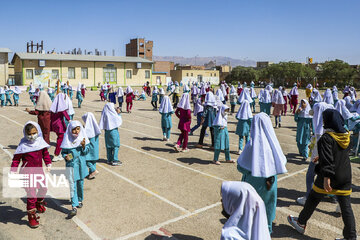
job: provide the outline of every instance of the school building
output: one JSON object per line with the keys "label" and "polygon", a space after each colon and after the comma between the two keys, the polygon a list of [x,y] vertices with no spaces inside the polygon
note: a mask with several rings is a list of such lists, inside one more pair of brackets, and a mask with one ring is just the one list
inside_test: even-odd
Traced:
{"label": "school building", "polygon": [[182,80],[183,84],[188,84],[188,82],[192,83],[193,82],[209,82],[216,85],[219,84],[219,71],[215,69],[206,69],[202,66],[177,66],[175,70],[171,70],[170,73],[172,80],[180,83]]}
{"label": "school building", "polygon": [[142,86],[145,82],[149,81],[151,85],[156,84],[156,80],[161,80],[164,74],[160,73],[153,75],[153,62],[149,60],[139,57],[109,56],[87,55],[63,54],[22,53],[15,53],[11,63],[14,65],[15,79],[15,85],[29,85],[32,81],[34,85],[42,84],[47,87],[50,82],[50,86],[54,87],[57,80],[64,82],[68,81],[73,87],[77,86],[79,82],[85,84],[87,87],[92,86],[98,86],[103,83],[108,82],[113,85],[126,86]]}
{"label": "school building", "polygon": [[9,76],[9,69],[8,58],[8,54],[11,53],[11,50],[7,48],[0,48],[0,86],[4,86],[4,85],[8,84]]}

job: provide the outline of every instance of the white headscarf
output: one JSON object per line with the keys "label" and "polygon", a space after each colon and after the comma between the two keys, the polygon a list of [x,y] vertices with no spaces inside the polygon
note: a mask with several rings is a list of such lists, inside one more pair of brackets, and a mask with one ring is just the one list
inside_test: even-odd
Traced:
{"label": "white headscarf", "polygon": [[206,87],[206,83],[205,85],[204,83],[200,90],[200,95],[204,95],[207,94],[206,89],[207,85]]}
{"label": "white headscarf", "polygon": [[221,102],[225,100],[223,93],[221,89],[218,89],[216,93],[216,94],[219,98],[219,99]]}
{"label": "white headscarf", "polygon": [[332,94],[334,102],[335,101],[339,100],[338,95],[338,91],[333,91]]}
{"label": "white headscarf", "polygon": [[186,84],[184,84],[183,91],[185,93],[189,92],[190,89],[188,85]]}
{"label": "white headscarf", "polygon": [[322,100],[321,96],[319,92],[316,88],[314,88],[311,94],[311,99],[312,97],[313,101],[317,102],[321,102]]}
{"label": "white headscarf", "polygon": [[68,105],[65,98],[67,96],[63,93],[59,93],[55,98],[51,106],[50,111],[54,113],[62,112],[68,109]]}
{"label": "white headscarf", "polygon": [[213,92],[210,91],[206,93],[205,100],[205,106],[211,106],[215,108],[217,104],[215,97],[213,93]]}
{"label": "white headscarf", "polygon": [[77,91],[80,92],[81,92],[81,88],[82,84],[79,82],[78,84]]}
{"label": "white headscarf", "polygon": [[195,104],[194,111],[194,116],[197,116],[198,113],[203,112],[204,107],[203,107],[201,99],[202,98],[198,98]]}
{"label": "white headscarf", "polygon": [[[23,137],[18,145],[14,154],[14,155],[18,154],[22,154],[37,151],[45,148],[49,148],[50,147],[49,143],[48,145],[43,138],[43,135],[40,127],[38,123],[31,121],[29,121],[25,123],[23,130]],[[29,124],[31,124],[35,126],[38,132],[38,136],[34,142],[29,141],[26,137],[25,127]]]}
{"label": "white headscarf", "polygon": [[75,111],[74,110],[72,101],[69,96],[65,95],[66,99],[67,100],[65,100],[68,106],[67,112],[70,116],[75,114]]}
{"label": "white headscarf", "polygon": [[304,118],[312,118],[312,117],[309,112],[310,112],[311,108],[310,104],[309,103],[306,99],[302,99],[300,102],[299,108],[303,107],[300,105],[302,105],[301,101],[304,101],[306,104],[306,108],[299,112],[299,117]]}
{"label": "white headscarf", "polygon": [[342,115],[345,120],[347,120],[353,117],[353,114],[346,108],[346,104],[345,100],[342,99],[338,101],[335,105],[335,109]]}
{"label": "white headscarf", "polygon": [[271,96],[269,91],[265,89],[261,95],[261,102],[264,103],[271,103]]}
{"label": "white headscarf", "polygon": [[330,89],[327,89],[324,94],[324,96],[323,101],[329,104],[334,104],[334,102],[332,94]]}
{"label": "white headscarf", "polygon": [[306,88],[308,89],[312,89],[313,88],[311,84],[308,84]]}
{"label": "white headscarf", "polygon": [[294,86],[290,92],[289,94],[292,96],[295,95],[299,95],[298,89],[297,86]]}
{"label": "white headscarf", "polygon": [[89,139],[99,135],[101,134],[101,131],[99,126],[98,123],[97,123],[93,113],[89,112],[86,112],[82,117],[82,119],[85,123],[85,130],[86,134]]}
{"label": "white headscarf", "polygon": [[285,104],[285,101],[282,94],[280,90],[275,90],[272,98],[272,102],[276,104]]}
{"label": "white headscarf", "polygon": [[359,100],[355,101],[356,102],[352,105],[351,109],[348,110],[351,112],[358,112],[359,114],[360,110],[359,107],[360,109],[360,100]]}
{"label": "white headscarf", "polygon": [[32,93],[36,92],[35,91],[35,88],[31,83],[29,87],[29,92]]}
{"label": "white headscarf", "polygon": [[250,87],[250,97],[252,98],[256,98],[257,96],[257,95],[254,88],[252,87]]}
{"label": "white headscarf", "polygon": [[124,93],[122,87],[119,87],[117,92],[117,96],[120,97],[124,96]]}
{"label": "white headscarf", "polygon": [[254,116],[251,127],[251,139],[246,145],[243,152],[239,157],[237,162],[239,166],[251,172],[252,176],[266,178],[277,175],[282,174],[287,172],[285,165],[287,161],[279,143],[275,133],[270,119],[267,114],[262,112]]}
{"label": "white headscarf", "polygon": [[[85,145],[89,144],[90,143],[85,131],[82,125],[79,121],[75,120],[74,120],[70,122],[66,130],[63,141],[62,140],[61,148],[66,149],[70,149],[75,148],[81,145],[81,143],[85,138]],[[77,137],[74,137],[72,133],[72,130],[77,127],[80,127],[80,131]]]}
{"label": "white headscarf", "polygon": [[51,105],[52,107],[52,102],[49,96],[45,91],[41,91],[39,95],[39,97],[37,103],[35,107],[35,110],[42,111],[50,111]]}
{"label": "white headscarf", "polygon": [[230,95],[237,95],[237,92],[234,86],[231,86],[230,93]]}
{"label": "white headscarf", "polygon": [[322,135],[324,131],[323,126],[323,118],[322,113],[327,109],[334,109],[333,105],[328,104],[324,102],[319,102],[321,103],[316,103],[313,107],[313,113],[314,111],[313,118],[313,124],[314,134]]}
{"label": "white headscarf", "polygon": [[54,89],[49,87],[48,89],[48,93],[51,94],[54,92]]}
{"label": "white headscarf", "polygon": [[222,92],[224,97],[227,96],[226,86],[223,84],[221,84],[220,88]]}
{"label": "white headscarf", "polygon": [[126,90],[126,94],[128,94],[133,92],[133,90],[129,85]]}
{"label": "white headscarf", "polygon": [[162,100],[159,108],[159,112],[162,113],[170,113],[174,112],[171,102],[170,103],[170,98],[168,96],[164,96]]}
{"label": "white headscarf", "polygon": [[5,91],[3,87],[0,87],[0,94],[5,94]]}
{"label": "white headscarf", "polygon": [[351,97],[350,96],[346,96],[344,99],[346,103],[346,107],[350,110],[348,111],[351,111],[353,104],[351,102]]}
{"label": "white headscarf", "polygon": [[262,97],[264,93],[264,89],[261,89],[258,96],[259,102],[262,102],[263,98]]}
{"label": "white headscarf", "polygon": [[158,90],[157,86],[154,86],[153,90],[153,94],[158,94]]}
{"label": "white headscarf", "polygon": [[220,110],[218,112],[216,117],[213,122],[213,126],[226,127],[227,125],[227,117],[228,117],[226,113],[225,112],[226,109],[230,109],[229,108],[226,104],[222,105]]}
{"label": "white headscarf", "polygon": [[106,103],[103,109],[101,116],[99,125],[100,129],[109,130],[111,130],[120,127],[122,124],[122,120],[121,116],[119,116],[115,109],[114,103],[110,102],[108,103]]}
{"label": "white headscarf", "polygon": [[22,91],[21,90],[18,86],[15,86],[15,89],[12,91],[16,94],[21,94]]}
{"label": "white headscarf", "polygon": [[236,118],[239,120],[247,120],[252,118],[253,116],[251,110],[250,104],[248,100],[244,100],[240,106],[238,111],[236,115]]}
{"label": "white headscarf", "polygon": [[159,88],[159,94],[161,95],[165,95],[165,92],[163,88]]}
{"label": "white headscarf", "polygon": [[273,91],[273,89],[271,85],[267,85],[265,88],[265,90],[269,90],[267,91],[271,92]]}
{"label": "white headscarf", "polygon": [[250,96],[249,92],[249,88],[244,88],[241,93],[238,99],[238,103],[242,103],[245,99],[246,100],[250,103],[254,102],[253,101],[251,97]]}
{"label": "white headscarf", "polygon": [[338,90],[336,86],[334,84],[332,91],[334,91],[338,92]]}
{"label": "white headscarf", "polygon": [[185,110],[191,110],[190,101],[189,95],[188,93],[184,93],[181,98],[179,104],[178,103],[177,108],[181,108]]}
{"label": "white headscarf", "polygon": [[243,239],[266,240],[271,240],[269,232],[265,205],[262,199],[251,185],[245,182],[233,181],[224,181],[221,188],[222,201],[224,209],[230,216],[222,229],[221,240],[238,240]]}

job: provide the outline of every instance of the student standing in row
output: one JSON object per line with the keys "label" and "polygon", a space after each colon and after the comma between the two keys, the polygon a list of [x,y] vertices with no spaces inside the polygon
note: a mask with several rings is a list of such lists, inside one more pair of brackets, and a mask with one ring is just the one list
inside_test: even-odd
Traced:
{"label": "student standing in row", "polygon": [[81,83],[79,83],[77,89],[76,98],[78,101],[78,108],[81,108],[82,100],[83,102],[83,97],[81,91]]}
{"label": "student standing in row", "polygon": [[182,132],[181,133],[176,144],[174,148],[176,152],[187,152],[190,150],[187,148],[188,142],[188,133],[190,132],[191,118],[191,113],[190,98],[188,93],[184,93],[179,103],[175,112],[175,114],[179,119],[178,129]]}
{"label": "student standing in row", "polygon": [[129,86],[128,86],[125,93],[126,95],[126,96],[127,112],[130,113],[131,113],[131,112],[133,105],[133,100],[135,97],[134,92],[133,94],[133,89]]}
{"label": "student standing in row", "polygon": [[240,107],[236,116],[236,118],[238,121],[235,134],[239,136],[239,149],[238,154],[240,155],[243,149],[244,143],[244,136],[245,138],[245,146],[249,141],[250,133],[250,129],[253,116],[251,112],[251,109],[250,104],[248,100],[244,100]]}
{"label": "student standing in row", "polygon": [[17,86],[15,86],[15,88],[13,92],[13,96],[14,104],[15,106],[19,106],[19,97],[21,93],[21,91],[19,87]]}
{"label": "student standing in row", "polygon": [[303,158],[303,162],[304,160],[305,162],[309,155],[309,146],[311,138],[311,129],[312,117],[309,113],[311,109],[310,105],[306,99],[302,99],[299,107],[295,113],[295,122],[297,122],[297,125],[296,140],[299,152],[299,153]]}
{"label": "student standing in row", "polygon": [[119,87],[117,91],[117,95],[116,93],[118,100],[120,112],[122,112],[122,107],[124,100],[124,93],[122,87]]}
{"label": "student standing in row", "polygon": [[170,99],[168,96],[164,96],[159,108],[159,112],[161,115],[161,126],[163,134],[163,141],[169,141],[170,139],[171,130],[172,126],[172,114],[174,113],[173,108],[171,104]]}

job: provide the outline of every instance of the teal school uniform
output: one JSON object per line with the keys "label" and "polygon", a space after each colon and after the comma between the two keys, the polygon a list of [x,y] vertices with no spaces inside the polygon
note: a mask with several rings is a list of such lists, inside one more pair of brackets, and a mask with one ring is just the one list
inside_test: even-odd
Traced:
{"label": "teal school uniform", "polygon": [[13,91],[12,90],[8,90],[6,91],[5,92],[5,96],[6,98],[5,105],[6,107],[9,101],[10,105],[12,105],[11,96],[12,93],[13,95]]}
{"label": "teal school uniform", "polygon": [[214,161],[218,161],[218,160],[221,150],[224,150],[225,152],[225,157],[226,161],[230,161],[231,160],[230,156],[229,145],[229,136],[227,127],[224,127],[222,130],[220,126],[213,126],[214,130]]}
{"label": "teal school uniform", "polygon": [[90,171],[90,173],[94,172],[96,169],[96,163],[99,158],[99,136],[96,136],[92,138],[89,138],[90,143],[89,146],[89,151],[87,155],[86,156],[86,164]]}
{"label": "teal school uniform", "polygon": [[170,139],[171,130],[172,126],[172,114],[174,113],[170,112],[172,113],[160,113],[161,115],[161,125],[163,133],[163,136],[167,138],[168,139]]}
{"label": "teal school uniform", "polygon": [[114,162],[119,162],[118,155],[120,144],[120,136],[118,130],[118,128],[115,128],[111,130],[105,130],[105,143],[107,150],[107,160],[109,163]]}
{"label": "teal school uniform", "polygon": [[239,150],[243,150],[243,146],[244,136],[245,138],[245,144],[248,143],[250,134],[250,131],[252,119],[249,119],[245,120],[239,119],[237,125],[236,129],[235,134],[239,136]]}
{"label": "teal school uniform", "polygon": [[243,173],[242,180],[240,181],[246,182],[253,186],[259,195],[263,200],[265,204],[268,222],[268,224],[269,232],[272,233],[272,223],[275,219],[276,214],[277,194],[277,176],[274,176],[274,181],[270,189],[268,191],[267,189],[266,178],[260,177],[255,177],[251,175],[251,172],[238,166],[237,167],[239,172]]}
{"label": "teal school uniform", "polygon": [[14,104],[17,105],[18,105],[19,101],[19,94],[14,93],[13,96]]}
{"label": "teal school uniform", "polygon": [[0,94],[1,107],[5,106],[5,94]]}
{"label": "teal school uniform", "polygon": [[76,96],[77,101],[78,99],[78,107],[81,108],[81,106],[83,99],[81,92],[82,91],[77,91]]}
{"label": "teal school uniform", "polygon": [[82,202],[84,198],[83,190],[84,182],[84,178],[89,174],[88,169],[86,165],[86,156],[89,151],[89,144],[87,144],[84,149],[81,145],[75,148],[69,149],[62,149],[61,153],[63,157],[71,153],[73,157],[73,159],[69,161],[66,161],[67,172],[67,176],[69,180],[70,185],[71,197],[71,201],[72,207],[77,207],[79,204],[79,202]]}
{"label": "teal school uniform", "polygon": [[297,145],[299,152],[300,155],[305,158],[308,158],[309,154],[308,144],[309,146],[311,139],[311,128],[312,118],[303,118],[298,116],[300,115],[296,114],[295,113],[294,119],[295,117],[295,122],[297,122],[297,126],[296,139]]}

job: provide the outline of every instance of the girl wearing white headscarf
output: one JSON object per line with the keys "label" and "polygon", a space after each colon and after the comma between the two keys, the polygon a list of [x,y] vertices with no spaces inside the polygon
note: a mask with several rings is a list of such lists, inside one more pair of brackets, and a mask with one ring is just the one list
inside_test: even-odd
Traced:
{"label": "girl wearing white headscarf", "polygon": [[333,95],[332,94],[330,89],[327,89],[324,94],[323,101],[327,103],[328,104],[334,105]]}
{"label": "girl wearing white headscarf", "polygon": [[[266,89],[262,91],[261,98],[261,103],[260,107],[261,109],[262,107],[261,112],[267,113],[266,114],[270,115],[271,105],[272,107],[272,102],[271,95],[269,90]],[[260,103],[260,100],[259,101]]]}
{"label": "girl wearing white headscarf", "polygon": [[11,107],[12,105],[11,96],[13,93],[13,92],[9,87],[5,85],[5,95],[6,101],[5,100],[5,105],[6,107],[9,101],[10,105]]}
{"label": "girl wearing white headscarf", "polygon": [[282,86],[281,91],[282,95],[285,102],[284,107],[284,111],[283,109],[282,115],[286,116],[287,110],[287,106],[289,98],[288,94],[284,86],[283,88]]}
{"label": "girl wearing white headscarf", "polygon": [[159,92],[157,86],[154,86],[153,89],[152,96],[151,105],[153,106],[153,110],[156,111],[157,109],[157,104]]}
{"label": "girl wearing white headscarf", "polygon": [[242,239],[271,240],[271,239],[267,225],[266,214],[266,210],[264,202],[253,187],[249,184],[245,182],[232,181],[222,182],[221,192],[223,209],[222,214],[228,219],[222,230],[221,236],[221,240],[237,240]]}
{"label": "girl wearing white headscarf", "polygon": [[254,113],[255,111],[255,100],[257,97],[257,95],[255,91],[254,87],[250,87],[250,96],[252,99],[252,103],[251,101],[250,105],[253,110]]}
{"label": "girl wearing white headscarf", "polygon": [[63,157],[66,161],[67,172],[68,178],[70,185],[70,192],[72,209],[69,213],[69,217],[74,217],[77,213],[77,208],[81,208],[84,197],[84,193],[83,189],[84,183],[84,178],[89,175],[88,169],[86,163],[86,157],[90,150],[89,145],[90,142],[82,125],[80,122],[75,120],[70,122],[68,126],[65,134],[64,139],[61,145],[62,150],[61,152]]}
{"label": "girl wearing white headscarf", "polygon": [[159,95],[159,105],[160,105],[164,96],[165,96],[165,92],[163,88],[161,86],[159,89],[158,87]]}
{"label": "girl wearing white headscarf", "polygon": [[19,96],[21,93],[21,91],[19,87],[17,86],[15,86],[15,89],[13,91],[13,96],[14,104],[15,106],[19,106]]}
{"label": "girl wearing white headscarf", "polygon": [[290,102],[290,106],[293,112],[294,115],[298,104],[298,94],[299,96],[298,88],[296,83],[294,83],[294,87],[292,89],[289,94],[291,97]]}
{"label": "girl wearing white headscarf", "polygon": [[213,92],[209,91],[206,95],[205,99],[203,116],[202,117],[202,126],[198,143],[196,146],[198,148],[202,148],[203,146],[203,142],[205,134],[207,127],[211,128],[210,129],[211,135],[212,148],[214,145],[214,136],[213,123],[216,116],[217,107],[217,103],[214,95]]}
{"label": "girl wearing white headscarf", "polygon": [[52,102],[54,100],[55,96],[55,92],[53,88],[49,87],[48,88],[47,92]]}
{"label": "girl wearing white headscarf", "polygon": [[123,163],[118,159],[118,155],[120,144],[120,137],[118,129],[122,124],[122,120],[119,109],[115,109],[114,103],[107,103],[104,107],[101,116],[99,125],[100,129],[105,130],[105,143],[107,151],[107,163],[117,167]]}
{"label": "girl wearing white headscarf", "polygon": [[86,156],[86,164],[89,169],[89,173],[90,173],[88,177],[89,180],[96,178],[95,177],[99,172],[96,168],[96,163],[99,158],[99,136],[101,132],[100,128],[93,114],[93,113],[90,112],[83,114],[82,119],[85,124],[84,129],[89,140],[89,152]]}
{"label": "girl wearing white headscarf", "polygon": [[[128,86],[125,93],[126,95],[127,111],[129,113],[131,113],[132,108],[133,104],[133,100],[135,97],[134,92],[133,94],[133,89],[129,86]],[[150,91],[151,93],[151,90]]]}
{"label": "girl wearing white headscarf", "polygon": [[312,104],[311,102],[312,106],[313,106],[317,103],[321,102],[322,100],[320,93],[316,88],[314,88],[311,94],[311,100]]}
{"label": "girl wearing white headscarf", "polygon": [[190,150],[187,148],[188,140],[188,133],[190,132],[191,128],[190,129],[191,121],[191,113],[190,98],[188,93],[184,93],[179,103],[175,112],[175,114],[179,119],[178,129],[182,132],[181,133],[175,146],[174,147],[176,152],[187,152]]}
{"label": "girl wearing white headscarf", "polygon": [[173,108],[171,104],[170,99],[168,96],[164,96],[161,103],[159,108],[159,112],[161,115],[161,126],[163,133],[163,141],[169,141],[170,139],[171,130],[172,126],[172,115],[174,112]]}
{"label": "girl wearing white headscarf", "polygon": [[69,84],[68,87],[68,95],[72,101],[73,98],[74,90],[73,91],[72,85]]}
{"label": "girl wearing white headscarf", "polygon": [[[23,137],[18,145],[14,154],[11,166],[11,172],[17,172],[17,169],[21,162],[22,162],[19,173],[22,174],[34,173],[35,170],[37,174],[43,175],[42,166],[42,162],[44,161],[48,171],[51,167],[51,159],[49,154],[48,149],[50,145],[44,141],[41,130],[40,126],[36,123],[31,121],[25,123],[23,130]],[[47,189],[42,187],[43,181],[35,187],[29,187],[25,188],[27,195],[27,205],[28,219],[30,227],[35,228],[39,226],[39,222],[36,213],[37,211],[41,213],[46,211],[44,199]],[[35,168],[39,169],[37,172]],[[27,169],[31,169],[30,171]]]}
{"label": "girl wearing white headscarf", "polygon": [[225,100],[223,93],[221,89],[219,89],[216,91],[216,95],[223,104],[225,104],[226,101]]}
{"label": "girl wearing white headscarf", "polygon": [[230,98],[231,112],[231,116],[235,111],[235,107],[237,103],[237,100],[238,96],[236,90],[234,86],[231,86],[230,94]]}
{"label": "girl wearing white headscarf", "polygon": [[83,100],[83,97],[81,93],[81,83],[78,83],[77,91],[76,94],[76,98],[78,101],[78,108],[81,108],[81,104]]}
{"label": "girl wearing white headscarf", "polygon": [[309,149],[308,147],[310,143],[311,137],[311,129],[312,117],[310,113],[311,108],[309,103],[306,99],[302,99],[299,107],[295,113],[295,122],[297,122],[297,126],[296,139],[297,145],[299,152],[299,153],[303,158],[303,162],[304,160],[305,162],[309,155]]}
{"label": "girl wearing white headscarf", "polygon": [[280,129],[281,125],[281,112],[283,112],[285,102],[283,96],[281,92],[281,90],[275,90],[273,94],[272,100],[273,108],[274,106],[273,113],[274,117],[275,115],[275,128],[279,127]]}
{"label": "girl wearing white headscarf", "polygon": [[315,172],[315,165],[314,161],[318,156],[318,150],[317,143],[320,138],[324,132],[323,123],[323,115],[322,113],[327,109],[334,109],[334,105],[328,104],[324,102],[321,102],[314,105],[312,110],[313,112],[313,120],[312,118],[313,131],[314,135],[311,139],[310,148],[311,154],[311,158],[308,169],[306,175],[306,187],[307,189],[306,196],[297,198],[296,202],[300,204],[300,205],[304,205],[309,194],[312,188],[314,182]]}
{"label": "girl wearing white headscarf", "polygon": [[220,165],[219,159],[220,151],[224,149],[226,162],[230,162],[233,163],[236,161],[231,160],[229,146],[229,136],[227,126],[227,115],[229,111],[229,107],[224,104],[218,112],[216,117],[213,123],[214,133],[214,162],[216,165]]}
{"label": "girl wearing white headscarf", "polygon": [[1,107],[4,107],[5,105],[5,91],[3,87],[0,87],[0,95]]}
{"label": "girl wearing white headscarf", "polygon": [[249,102],[246,100],[244,100],[240,107],[236,116],[236,119],[238,119],[238,121],[235,134],[239,136],[239,149],[238,154],[240,155],[243,149],[244,141],[244,136],[245,138],[245,143],[246,145],[249,141],[250,133],[250,128],[253,116],[251,112],[251,108]]}
{"label": "girl wearing white headscarf", "polygon": [[142,92],[138,98],[137,100],[140,101],[141,100],[142,101],[146,101],[146,93],[143,89]]}
{"label": "girl wearing white headscarf", "polygon": [[285,166],[287,161],[276,136],[270,119],[268,115],[264,113],[259,113],[253,117],[251,128],[251,138],[248,144],[246,144],[245,149],[239,157],[237,162],[238,164],[238,170],[243,173],[242,181],[250,183],[253,186],[265,203],[267,215],[269,232],[272,233],[272,223],[275,219],[277,195],[277,175],[286,173],[287,171]]}
{"label": "girl wearing white headscarf", "polygon": [[195,117],[196,115],[197,120],[197,124],[192,128],[191,129],[189,135],[193,135],[193,132],[201,126],[201,124],[203,116],[204,109],[203,102],[201,98],[197,98],[194,108],[194,112],[193,113]]}
{"label": "girl wearing white headscarf", "polygon": [[122,113],[122,105],[124,101],[124,92],[121,86],[120,86],[117,91],[116,93],[118,100],[119,104],[119,108]]}
{"label": "girl wearing white headscarf", "polygon": [[52,103],[51,99],[45,91],[40,91],[38,102],[35,108],[35,111],[31,111],[27,108],[24,110],[28,112],[28,113],[32,115],[36,115],[38,119],[38,122],[41,128],[44,140],[49,144],[50,144],[50,139],[51,119],[51,114],[50,110]]}
{"label": "girl wearing white headscarf", "polygon": [[332,90],[332,94],[334,102],[334,106],[336,104],[339,99],[338,96],[338,90],[336,86],[334,85]]}
{"label": "girl wearing white headscarf", "polygon": [[71,120],[69,115],[67,111],[69,109],[69,105],[66,99],[66,95],[63,93],[59,93],[55,98],[51,105],[50,109],[51,115],[51,128],[50,126],[51,131],[55,132],[57,136],[57,142],[55,151],[55,155],[52,161],[55,162],[63,159],[60,154],[61,150],[61,144],[63,140],[64,134],[66,131],[66,121],[68,122]]}
{"label": "girl wearing white headscarf", "polygon": [[251,97],[250,96],[249,90],[248,88],[244,88],[241,93],[239,97],[237,102],[238,104],[242,104],[243,101],[246,100],[250,103],[254,102],[253,101]]}

